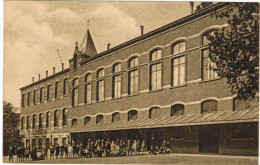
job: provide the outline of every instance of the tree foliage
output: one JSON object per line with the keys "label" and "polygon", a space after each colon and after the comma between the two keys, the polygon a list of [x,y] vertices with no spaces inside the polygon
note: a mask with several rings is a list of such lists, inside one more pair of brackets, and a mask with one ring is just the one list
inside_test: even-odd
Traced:
{"label": "tree foliage", "polygon": [[227,22],[228,26],[224,27],[220,30],[207,37],[210,41],[209,46],[209,55],[212,61],[216,63],[217,67],[213,69],[219,74],[217,75],[227,78],[227,82],[230,86],[233,93],[237,93],[239,97],[248,98],[254,98],[258,92],[259,88],[259,3],[229,3],[226,9],[215,13],[214,16],[218,19],[227,18]]}

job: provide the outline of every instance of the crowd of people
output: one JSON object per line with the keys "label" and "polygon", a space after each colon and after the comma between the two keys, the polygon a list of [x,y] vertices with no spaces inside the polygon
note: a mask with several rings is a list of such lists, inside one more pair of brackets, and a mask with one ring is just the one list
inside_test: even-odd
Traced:
{"label": "crowd of people", "polygon": [[[132,140],[128,139],[127,141],[119,140],[120,139],[110,141],[108,138],[107,140],[101,139],[97,139],[93,141],[89,138],[85,146],[82,144],[68,145],[65,143],[60,146],[59,144],[53,145],[48,149],[44,151],[37,151],[35,146],[31,151],[29,147],[27,148],[23,147],[19,147],[16,152],[17,156],[17,161],[41,160],[42,159],[66,159],[79,158],[86,157],[84,158],[97,157],[103,157],[124,156],[128,156],[148,154],[161,154],[170,153],[169,142],[165,140],[160,144],[156,145],[157,144],[151,143],[148,147],[145,140],[141,141],[137,140]],[[13,161],[14,150],[11,146],[9,157],[9,161]]]}

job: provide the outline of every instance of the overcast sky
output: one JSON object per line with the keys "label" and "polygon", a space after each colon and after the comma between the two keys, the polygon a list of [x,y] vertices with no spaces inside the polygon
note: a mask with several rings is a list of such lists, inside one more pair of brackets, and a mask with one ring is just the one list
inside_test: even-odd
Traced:
{"label": "overcast sky", "polygon": [[81,43],[87,28],[87,20],[90,20],[90,31],[98,52],[99,53],[106,49],[107,43],[111,43],[111,48],[123,42],[127,41],[140,35],[140,26],[143,25],[145,33],[155,29],[190,14],[190,9],[189,2],[108,2],[58,1],[27,1],[23,2],[5,1],[4,4],[4,94],[4,100],[13,103],[16,107],[20,106],[20,99],[21,95],[19,89],[24,86],[32,83],[32,76],[38,81],[38,74],[41,74],[41,78],[45,78],[45,71],[48,70],[50,76],[52,73],[52,67],[56,67],[56,72],[61,70],[60,59],[55,49],[59,49],[61,55],[66,69],[68,66],[68,60],[72,57],[76,40]]}

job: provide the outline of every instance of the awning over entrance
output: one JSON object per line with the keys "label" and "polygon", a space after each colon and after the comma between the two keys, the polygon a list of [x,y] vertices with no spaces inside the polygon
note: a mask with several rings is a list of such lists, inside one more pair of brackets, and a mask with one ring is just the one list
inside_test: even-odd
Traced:
{"label": "awning over entrance", "polygon": [[122,121],[111,123],[104,123],[91,126],[77,126],[69,128],[69,132],[73,133],[78,132],[95,132],[99,131],[122,130],[131,129],[154,128],[164,127],[185,126],[199,125],[216,124],[220,124],[237,123],[254,122],[258,122],[259,120],[259,111],[258,109],[254,109],[252,110],[248,110],[228,112],[222,111],[215,113],[195,114],[191,114],[175,116],[164,118],[142,119],[133,120],[129,121]]}

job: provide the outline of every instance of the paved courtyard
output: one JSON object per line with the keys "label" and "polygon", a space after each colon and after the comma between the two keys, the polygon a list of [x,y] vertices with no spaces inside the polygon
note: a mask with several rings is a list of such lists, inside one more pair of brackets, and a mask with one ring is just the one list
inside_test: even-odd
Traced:
{"label": "paved courtyard", "polygon": [[[70,164],[78,164],[76,163],[83,164],[169,164],[192,165],[196,164],[200,165],[204,165],[208,164],[213,165],[257,165],[258,163],[258,157],[244,156],[229,156],[211,155],[191,154],[170,154],[166,155],[144,155],[140,156],[118,157],[96,158],[91,158],[69,159],[63,159],[45,160],[25,162],[22,163],[45,163],[50,164],[48,163]],[[4,157],[4,162],[8,162],[8,157]],[[16,157],[14,157],[14,163],[16,163]]]}

